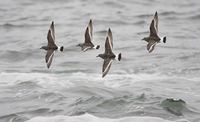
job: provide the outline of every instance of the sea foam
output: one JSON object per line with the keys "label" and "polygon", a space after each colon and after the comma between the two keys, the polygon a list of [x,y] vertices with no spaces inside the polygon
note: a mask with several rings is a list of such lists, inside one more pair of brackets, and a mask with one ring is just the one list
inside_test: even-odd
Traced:
{"label": "sea foam", "polygon": [[151,122],[172,122],[172,121],[161,119],[163,118],[153,117],[128,117],[116,119],[102,118],[97,117],[89,114],[83,114],[85,115],[77,116],[67,116],[61,115],[50,117],[35,117],[25,122],[148,122],[146,121]]}

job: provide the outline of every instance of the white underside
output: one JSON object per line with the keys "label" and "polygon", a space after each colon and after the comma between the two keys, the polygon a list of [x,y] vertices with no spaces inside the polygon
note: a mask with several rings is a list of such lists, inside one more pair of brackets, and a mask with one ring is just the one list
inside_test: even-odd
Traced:
{"label": "white underside", "polygon": [[96,45],[92,48],[95,49],[96,49],[98,45]]}
{"label": "white underside", "polygon": [[[57,50],[60,51],[61,47],[59,47],[59,45]],[[62,52],[62,51],[61,50],[61,52]]]}
{"label": "white underside", "polygon": [[118,53],[115,58],[115,60],[116,60],[120,61],[118,60],[119,58],[119,54],[121,53]]}

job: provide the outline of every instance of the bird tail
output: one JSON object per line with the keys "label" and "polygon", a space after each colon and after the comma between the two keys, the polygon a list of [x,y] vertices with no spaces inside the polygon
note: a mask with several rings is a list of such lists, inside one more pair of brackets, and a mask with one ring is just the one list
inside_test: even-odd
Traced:
{"label": "bird tail", "polygon": [[64,48],[64,46],[61,46],[60,49],[61,52],[63,52]]}
{"label": "bird tail", "polygon": [[94,45],[94,49],[99,49],[100,47],[100,45],[96,45],[95,47]]}
{"label": "bird tail", "polygon": [[121,53],[119,53],[117,57],[118,61],[120,61],[122,57]]}
{"label": "bird tail", "polygon": [[163,43],[166,43],[166,37],[163,37]]}

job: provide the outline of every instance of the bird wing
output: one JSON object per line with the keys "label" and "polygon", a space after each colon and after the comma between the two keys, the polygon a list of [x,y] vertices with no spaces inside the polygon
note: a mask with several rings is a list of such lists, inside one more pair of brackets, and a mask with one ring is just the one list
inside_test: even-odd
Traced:
{"label": "bird wing", "polygon": [[113,54],[112,49],[112,43],[109,37],[106,38],[105,47],[105,54]]}
{"label": "bird wing", "polygon": [[87,46],[83,46],[82,49],[82,51],[86,52],[87,50],[91,48],[92,47]]}
{"label": "bird wing", "polygon": [[150,54],[154,49],[154,48],[157,43],[158,42],[150,40],[147,45],[147,49],[149,52]]}
{"label": "bird wing", "polygon": [[158,15],[157,10],[154,16],[155,23],[155,27],[158,34]]}
{"label": "bird wing", "polygon": [[102,77],[104,77],[108,72],[109,71],[113,60],[111,59],[104,59],[102,71]]}
{"label": "bird wing", "polygon": [[155,20],[153,19],[150,26],[150,37],[158,37],[155,25]]}
{"label": "bird wing", "polygon": [[48,50],[46,55],[45,58],[47,64],[47,68],[49,68],[52,62],[54,54],[54,50]]}
{"label": "bird wing", "polygon": [[90,19],[88,27],[89,27],[89,33],[92,41],[93,35],[93,27],[92,20]]}
{"label": "bird wing", "polygon": [[55,39],[54,26],[53,21],[52,23],[49,30],[48,31],[47,37],[48,43],[48,45],[46,46],[51,47],[57,47],[57,45],[55,43]]}
{"label": "bird wing", "polygon": [[55,31],[54,26],[54,22],[52,20],[52,23],[50,27],[51,33],[52,36],[54,41],[55,41]]}
{"label": "bird wing", "polygon": [[85,44],[89,44],[93,46],[92,42],[91,41],[91,36],[89,31],[89,27],[87,27],[85,33]]}
{"label": "bird wing", "polygon": [[110,28],[109,27],[108,34],[108,35],[110,42],[111,47],[113,48],[113,38],[112,33]]}

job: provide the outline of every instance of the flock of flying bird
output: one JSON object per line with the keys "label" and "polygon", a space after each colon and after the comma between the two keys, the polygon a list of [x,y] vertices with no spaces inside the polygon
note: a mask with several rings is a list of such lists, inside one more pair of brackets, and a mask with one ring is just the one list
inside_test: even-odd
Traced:
{"label": "flock of flying bird", "polygon": [[[108,30],[106,39],[105,44],[105,51],[103,54],[99,54],[97,57],[104,59],[102,71],[102,77],[106,76],[111,66],[113,60],[118,59],[116,60],[120,61],[122,57],[120,52],[118,55],[116,55],[114,54],[112,50],[113,50],[113,38],[111,29],[109,28]],[[43,46],[39,49],[43,49],[47,51],[45,58],[45,60],[47,64],[47,68],[50,68],[50,66],[52,62],[54,54],[54,53],[56,50],[60,50],[61,52],[65,49],[64,48],[63,46],[59,47],[55,44],[55,34],[54,23],[52,20],[47,36],[48,43],[47,46]],[[158,35],[158,16],[157,12],[156,12],[153,19],[152,20],[150,26],[150,32],[149,36],[142,39],[143,40],[147,42],[147,49],[149,52],[150,54],[154,49],[156,44],[161,42],[162,39],[163,43],[166,43],[166,37],[164,37],[161,39]],[[93,29],[92,20],[90,20],[85,32],[85,39],[84,43],[78,44],[77,46],[81,47],[82,51],[86,52],[85,51],[93,49],[99,49],[100,47],[100,45],[94,45],[92,42],[93,36],[93,32],[92,34]]]}

